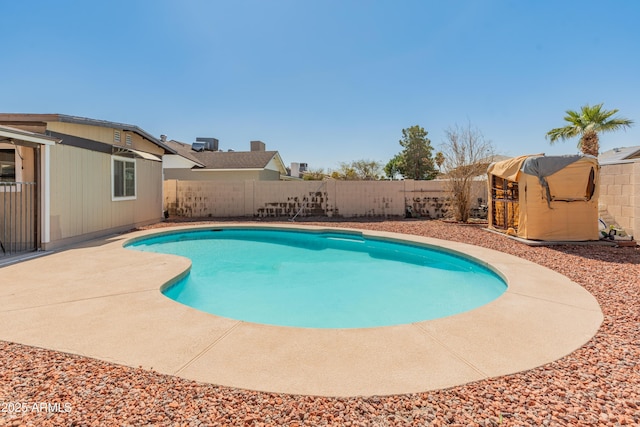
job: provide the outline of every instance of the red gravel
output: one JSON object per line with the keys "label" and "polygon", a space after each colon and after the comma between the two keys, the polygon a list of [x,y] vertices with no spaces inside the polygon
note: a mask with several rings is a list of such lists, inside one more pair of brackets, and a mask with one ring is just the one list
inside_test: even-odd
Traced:
{"label": "red gravel", "polygon": [[[519,256],[562,273],[583,286],[597,298],[604,312],[604,321],[596,336],[580,349],[557,361],[529,371],[432,392],[382,397],[352,398],[330,398],[264,393],[210,385],[77,356],[0,341],[0,425],[70,426],[127,426],[152,425],[175,426],[273,425],[298,426],[330,425],[351,426],[400,426],[450,425],[471,426],[572,425],[640,425],[640,292],[640,249],[573,245],[549,247],[530,247],[474,226],[464,226],[433,221],[400,221],[304,223],[309,224],[390,231],[458,241],[486,247]],[[16,413],[16,402],[25,404],[19,406],[24,412]],[[163,222],[160,226],[175,225]]]}

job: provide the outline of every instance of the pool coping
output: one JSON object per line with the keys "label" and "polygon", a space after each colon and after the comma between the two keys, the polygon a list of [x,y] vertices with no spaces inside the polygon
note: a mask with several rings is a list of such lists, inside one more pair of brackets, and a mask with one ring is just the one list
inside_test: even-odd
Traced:
{"label": "pool coping", "polygon": [[[2,307],[0,311],[0,339],[76,354],[213,384],[269,392],[329,396],[349,396],[401,394],[445,388],[531,369],[559,359],[585,344],[597,331],[604,318],[596,299],[583,288],[559,273],[517,257],[477,246],[430,238],[386,232],[293,224],[210,223],[206,225],[183,226],[141,231],[94,240],[42,257],[0,268]],[[454,316],[404,325],[357,329],[311,329],[262,325],[224,318],[201,312],[170,300],[160,293],[160,289],[185,274],[190,267],[190,261],[183,257],[124,249],[123,244],[136,238],[179,231],[212,228],[239,228],[300,229],[331,232],[346,231],[382,239],[399,240],[440,247],[472,257],[497,271],[509,283],[505,293],[487,305]]]}

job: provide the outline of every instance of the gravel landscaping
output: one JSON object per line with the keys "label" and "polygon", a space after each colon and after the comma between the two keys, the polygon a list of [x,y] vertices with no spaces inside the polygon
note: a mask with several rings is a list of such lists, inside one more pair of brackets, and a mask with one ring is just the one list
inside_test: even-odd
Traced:
{"label": "gravel landscaping", "polygon": [[[571,245],[531,247],[485,230],[481,226],[449,224],[439,221],[389,220],[385,221],[351,221],[303,222],[310,225],[347,227],[418,235],[473,244],[515,255],[559,272],[582,286],[594,295],[602,307],[605,319],[598,333],[583,347],[557,361],[528,371],[442,390],[395,396],[352,398],[332,398],[256,392],[195,382],[153,372],[63,353],[0,341],[0,425],[19,426],[126,426],[155,425],[178,426],[273,425],[296,426],[334,425],[343,426],[421,426],[433,425],[490,426],[640,425],[640,249],[595,245]],[[156,227],[179,226],[180,222],[166,221]]]}

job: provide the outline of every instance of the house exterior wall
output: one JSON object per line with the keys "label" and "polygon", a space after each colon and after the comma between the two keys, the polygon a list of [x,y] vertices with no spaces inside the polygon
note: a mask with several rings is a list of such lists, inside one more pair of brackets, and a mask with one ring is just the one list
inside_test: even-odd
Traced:
{"label": "house exterior wall", "polygon": [[281,172],[286,175],[286,168],[282,169],[283,167],[282,163],[278,161],[277,162],[275,157],[271,159],[265,167],[265,170],[277,172],[279,177]]}
{"label": "house exterior wall", "polygon": [[[441,218],[446,215],[448,204],[444,187],[445,181],[340,181],[336,180],[320,181],[184,181],[168,179],[164,184],[164,206],[171,216],[204,217],[291,217],[300,212],[299,216],[356,217],[372,217],[405,216],[407,206],[411,207],[414,216],[433,218]],[[486,205],[486,182],[478,181],[473,184],[474,201],[480,198]]]}
{"label": "house exterior wall", "polygon": [[163,164],[163,168],[167,170],[167,169],[171,170],[176,169],[190,170],[195,164],[191,161],[183,157],[178,155],[169,154],[162,157]]}
{"label": "house exterior wall", "polygon": [[162,163],[136,158],[136,200],[112,201],[111,186],[111,155],[60,144],[50,147],[50,242],[45,243],[45,249],[49,249],[94,237],[128,229],[136,226],[160,221],[162,213]]}
{"label": "house exterior wall", "polygon": [[[137,150],[143,151],[162,156],[164,152],[162,148],[151,142],[143,138],[136,133],[127,131],[120,131],[120,143],[114,142],[114,129],[106,127],[63,122],[48,122],[47,129],[51,131],[69,135],[73,135],[78,137],[100,142],[110,145],[121,146],[125,148],[131,148]],[[126,140],[126,135],[131,135],[131,145],[127,145]]]}
{"label": "house exterior wall", "polygon": [[259,172],[259,180],[262,181],[279,181],[280,179],[280,171],[276,170],[263,170]]}
{"label": "house exterior wall", "polygon": [[636,236],[640,235],[640,159],[631,161],[623,161],[619,163],[601,165],[600,204],[600,212],[609,214],[619,226],[623,228],[628,234]]}

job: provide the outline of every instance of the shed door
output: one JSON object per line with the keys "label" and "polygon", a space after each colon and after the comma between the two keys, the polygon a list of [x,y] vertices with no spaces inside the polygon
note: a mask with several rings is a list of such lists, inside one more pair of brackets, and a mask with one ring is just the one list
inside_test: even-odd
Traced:
{"label": "shed door", "polygon": [[491,174],[491,187],[492,213],[492,227],[505,230],[512,228],[517,231],[519,218],[519,190],[517,182],[508,180]]}

